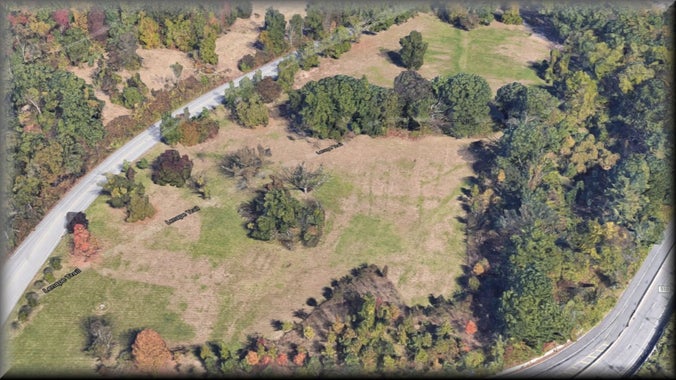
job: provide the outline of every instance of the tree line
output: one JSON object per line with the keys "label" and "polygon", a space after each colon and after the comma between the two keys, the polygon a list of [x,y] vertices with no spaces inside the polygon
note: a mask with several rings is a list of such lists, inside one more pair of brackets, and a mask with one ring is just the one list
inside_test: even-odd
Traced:
{"label": "tree line", "polygon": [[672,204],[672,193],[668,181],[673,175],[672,159],[673,117],[670,108],[672,93],[670,46],[673,5],[665,11],[621,6],[592,6],[549,5],[529,10],[530,15],[544,21],[562,41],[562,49],[553,49],[541,72],[549,85],[542,89],[511,83],[497,90],[496,104],[503,117],[503,135],[496,141],[474,145],[483,162],[477,168],[476,180],[466,195],[470,261],[488,260],[491,269],[479,275],[469,273],[468,278],[478,284],[465,295],[474,298],[476,317],[491,315],[479,324],[496,336],[506,336],[512,348],[524,343],[536,352],[548,341],[565,341],[600,320],[617,298],[614,288],[625,286],[652,244],[660,241]]}

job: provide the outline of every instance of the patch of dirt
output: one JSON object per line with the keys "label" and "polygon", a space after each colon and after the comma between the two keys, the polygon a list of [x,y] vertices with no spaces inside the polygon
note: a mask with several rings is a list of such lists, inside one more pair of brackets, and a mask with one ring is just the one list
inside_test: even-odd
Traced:
{"label": "patch of dirt", "polygon": [[[189,58],[187,54],[178,50],[162,48],[163,49],[146,49],[138,48],[136,52],[143,59],[142,66],[138,71],[142,82],[151,90],[158,90],[162,89],[166,86],[172,86],[176,82],[176,78],[171,67],[174,63],[179,63],[183,68],[181,74],[180,79],[185,79],[193,75],[195,72],[193,60]],[[127,77],[131,74],[126,74]]]}

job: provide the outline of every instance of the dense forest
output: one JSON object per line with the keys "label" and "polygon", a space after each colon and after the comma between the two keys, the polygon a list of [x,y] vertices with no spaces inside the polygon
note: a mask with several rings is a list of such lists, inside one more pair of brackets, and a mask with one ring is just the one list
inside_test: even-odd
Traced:
{"label": "dense forest", "polygon": [[[285,334],[277,343],[258,336],[236,348],[207,342],[197,350],[208,375],[263,373],[267,367],[285,374],[404,373],[443,371],[448,374],[492,373],[503,367],[505,352],[535,354],[553,342],[564,342],[596,324],[610,308],[653,244],[660,240],[672,210],[673,142],[673,5],[664,9],[627,6],[543,4],[504,7],[494,14],[495,7],[436,4],[430,8],[445,22],[466,30],[480,28],[495,19],[510,24],[528,23],[546,32],[560,47],[551,50],[549,59],[532,65],[548,85],[539,87],[514,82],[503,86],[493,95],[484,77],[463,72],[427,80],[414,70],[401,71],[390,88],[376,86],[361,78],[338,75],[311,82],[293,91],[293,72],[318,65],[318,55],[337,58],[361,32],[375,33],[410,18],[419,10],[376,2],[368,7],[352,1],[335,7],[323,2],[309,2],[306,17],[288,20],[273,8],[267,11],[255,55],[241,58],[240,68],[252,68],[297,48],[300,58],[285,63],[289,71],[273,84],[258,78],[225,92],[225,102],[234,120],[248,129],[268,123],[268,104],[284,90],[289,94],[284,106],[292,130],[298,134],[341,140],[352,134],[382,135],[390,128],[481,139],[471,145],[476,173],[463,195],[468,259],[461,290],[422,309],[403,305],[387,280],[387,269],[364,265],[328,288],[326,301],[300,324],[279,323]],[[9,65],[12,81],[9,143],[14,171],[10,179],[9,246],[17,244],[57,200],[60,194],[117,143],[161,116],[165,143],[197,144],[218,133],[217,127],[206,115],[173,117],[166,114],[176,102],[148,92],[136,75],[123,84],[116,71],[137,69],[140,63],[136,48],[168,47],[189,53],[207,69],[219,59],[213,54],[214,41],[236,17],[250,17],[250,2],[226,2],[227,7],[204,8],[188,13],[155,7],[92,9],[87,12],[69,9],[11,11],[7,17],[12,37]],[[309,246],[317,244],[325,215],[318,204],[299,202],[273,180],[245,209],[249,237],[266,240],[283,233]],[[132,167],[122,175],[111,177],[106,189],[113,207],[127,207],[129,221],[139,220],[155,213],[141,185],[134,182]],[[63,68],[80,64],[97,65],[95,85],[125,106],[151,115],[103,126],[101,120],[102,102],[94,97],[94,88]],[[155,182],[182,186],[189,180],[192,163],[173,150],[153,165]],[[225,157],[224,171],[243,177],[240,156]],[[143,109],[145,97],[165,99],[161,108]],[[201,86],[185,84],[178,93],[183,96],[213,83],[206,81]],[[165,343],[151,332],[132,350],[143,352],[144,341]],[[336,308],[328,326],[317,321],[323,310]],[[472,324],[458,325],[460,307],[470,312]],[[352,289],[359,280],[377,285],[369,292]],[[467,334],[483,343],[479,348],[462,345]],[[121,371],[121,361],[103,371]],[[98,351],[93,334],[90,351]],[[162,357],[171,358],[163,345]],[[408,66],[419,68],[423,61]]]}

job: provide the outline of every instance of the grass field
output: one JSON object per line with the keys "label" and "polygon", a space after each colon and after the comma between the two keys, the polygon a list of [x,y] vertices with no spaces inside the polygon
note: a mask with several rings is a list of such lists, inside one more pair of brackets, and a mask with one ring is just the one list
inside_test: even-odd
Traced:
{"label": "grass field", "polygon": [[[254,331],[273,338],[272,319],[294,320],[294,311],[305,308],[308,297],[322,301],[321,289],[363,262],[389,267],[389,276],[407,303],[426,304],[428,294],[452,295],[465,258],[464,226],[455,218],[463,213],[458,198],[472,173],[471,164],[462,152],[472,140],[458,140],[443,136],[424,136],[416,140],[394,137],[356,137],[337,150],[318,156],[314,151],[333,142],[308,139],[287,139],[286,121],[274,117],[267,128],[245,129],[225,121],[216,139],[191,147],[177,146],[181,154],[188,154],[194,161],[193,173],[205,172],[212,190],[212,199],[203,200],[189,189],[153,185],[146,169],[137,173],[158,212],[153,218],[132,224],[124,222],[124,210],[110,208],[101,196],[87,209],[91,233],[101,242],[103,260],[40,299],[43,305],[11,340],[14,374],[24,369],[91,370],[94,360],[82,353],[85,337],[79,321],[97,312],[97,305],[105,304],[121,342],[131,329],[153,327],[171,344],[199,344],[211,339],[237,343]],[[398,49],[398,40],[412,29],[422,28],[423,38],[430,44],[421,73],[427,77],[465,71],[485,75],[492,87],[516,80],[539,82],[522,58],[510,58],[500,46],[516,46],[519,38],[529,39],[526,31],[492,26],[468,32],[459,31],[427,14],[374,36],[364,36],[361,43],[337,61],[322,60],[321,66],[304,77],[303,81],[341,73],[357,76],[364,74],[377,84],[391,86],[392,80],[402,69],[390,63],[378,49]],[[318,247],[287,250],[277,243],[249,239],[237,210],[242,203],[251,199],[254,192],[235,189],[235,180],[225,177],[217,168],[224,154],[244,146],[254,147],[259,144],[272,148],[272,158],[255,186],[268,182],[269,173],[304,162],[313,167],[323,165],[331,179],[312,194],[323,203],[327,217],[324,235]],[[168,227],[163,221],[197,204],[201,210]],[[160,143],[145,156],[151,161],[168,147]],[[68,256],[67,244],[62,243],[53,255]],[[360,56],[368,46],[373,55]]]}
{"label": "grass field", "polygon": [[7,375],[23,375],[39,369],[49,369],[51,373],[93,373],[94,359],[82,353],[87,337],[82,326],[83,319],[99,313],[99,305],[104,304],[105,312],[113,321],[114,333],[120,341],[124,341],[131,331],[148,327],[156,330],[171,344],[178,344],[192,337],[194,328],[183,322],[180,315],[168,309],[168,302],[173,292],[171,288],[156,286],[144,283],[114,279],[103,276],[92,270],[86,270],[70,279],[62,286],[42,296],[40,310],[34,313],[33,320],[26,324],[18,337],[12,340],[10,353],[13,367]]}
{"label": "grass field", "polygon": [[340,73],[350,75],[358,78],[364,75],[373,83],[384,87],[392,87],[394,78],[404,69],[393,63],[390,57],[400,49],[399,39],[416,30],[422,34],[423,40],[428,43],[423,65],[417,72],[429,79],[442,75],[450,75],[461,72],[477,74],[485,78],[495,93],[502,85],[516,81],[526,84],[544,85],[544,81],[538,77],[530,65],[548,58],[550,46],[549,42],[535,35],[525,26],[505,25],[496,21],[488,26],[482,26],[470,31],[460,30],[430,14],[422,14],[401,25],[394,25],[387,31],[371,36],[365,36],[338,60],[327,58],[320,59],[320,69],[315,72],[308,73],[300,72],[297,77],[297,87],[311,80],[315,80]]}

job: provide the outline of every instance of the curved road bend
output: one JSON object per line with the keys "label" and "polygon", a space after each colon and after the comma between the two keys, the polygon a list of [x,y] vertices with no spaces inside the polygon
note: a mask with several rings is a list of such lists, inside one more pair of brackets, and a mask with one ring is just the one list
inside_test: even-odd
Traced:
{"label": "curved road bend", "polygon": [[655,336],[660,333],[663,324],[672,312],[674,248],[673,223],[670,223],[665,233],[665,238],[661,243],[654,246],[614,307],[601,322],[578,340],[538,363],[524,368],[520,366],[502,372],[497,376],[514,377],[616,377],[632,375],[653,348],[656,340]]}
{"label": "curved road bend", "polygon": [[[0,310],[1,316],[0,325],[5,325],[11,312],[34,277],[66,232],[66,213],[73,211],[85,211],[101,192],[100,184],[106,180],[105,173],[120,173],[124,160],[135,161],[160,141],[159,120],[151,126],[108,157],[89,173],[80,179],[77,183],[45,216],[42,220],[3,264],[2,273],[2,302]],[[212,90],[174,111],[173,116],[182,113],[187,106],[191,114],[197,114],[205,108],[212,108],[222,103],[225,89],[229,87],[229,82]],[[277,64],[287,56],[277,59],[259,68],[263,77],[277,75]],[[255,70],[234,80],[235,87],[244,77],[253,78]]]}

